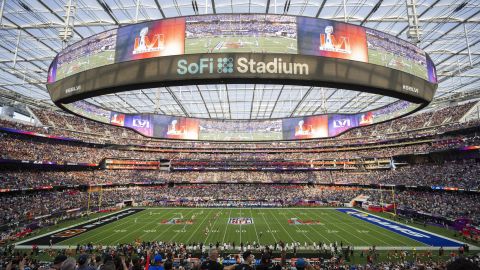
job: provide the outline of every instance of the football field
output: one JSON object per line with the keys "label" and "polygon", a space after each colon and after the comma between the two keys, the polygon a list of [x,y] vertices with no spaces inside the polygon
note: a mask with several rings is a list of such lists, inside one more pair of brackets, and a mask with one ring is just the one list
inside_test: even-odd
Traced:
{"label": "football field", "polygon": [[412,228],[369,214],[357,210],[346,208],[337,209],[331,208],[148,208],[144,209],[127,209],[105,217],[80,224],[18,243],[18,245],[30,247],[34,244],[45,247],[53,239],[53,245],[60,248],[90,243],[97,245],[116,245],[124,243],[133,243],[137,241],[172,241],[189,244],[194,242],[213,243],[235,242],[237,248],[241,243],[248,244],[259,243],[263,245],[282,241],[288,243],[299,242],[303,249],[313,249],[313,243],[341,243],[345,246],[350,245],[360,248],[375,246],[386,249],[435,246],[458,247],[461,243],[436,235],[432,235],[425,231]]}
{"label": "football field", "polygon": [[273,53],[297,54],[297,44],[296,39],[285,37],[266,37],[262,36],[258,37],[246,36],[226,36],[224,37],[187,38],[185,41],[185,53],[189,54],[200,53],[224,53],[233,52],[260,53],[264,52]]}

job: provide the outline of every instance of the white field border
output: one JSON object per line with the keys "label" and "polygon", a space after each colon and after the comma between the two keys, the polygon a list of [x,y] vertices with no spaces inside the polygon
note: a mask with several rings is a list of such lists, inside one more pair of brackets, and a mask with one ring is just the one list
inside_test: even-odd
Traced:
{"label": "white field border", "polygon": [[[461,244],[467,244],[471,247],[469,248],[475,250],[480,250],[480,247],[475,246],[461,241],[457,240],[441,235],[425,230],[412,226],[395,221],[367,212],[353,208],[337,208],[340,209],[352,209],[362,213],[370,215],[393,223],[408,227],[409,228],[423,232],[429,234],[445,239]],[[437,246],[426,246],[430,248],[436,247]]]}
{"label": "white field border", "polygon": [[[129,210],[133,208],[127,208],[117,211],[115,211],[109,214],[99,217],[90,219],[86,221],[78,223],[65,227],[60,228],[56,230],[52,231],[30,238],[23,240],[20,241],[14,244],[15,245],[15,249],[29,249],[32,247],[29,245],[20,245],[26,242],[50,235],[55,233],[75,227],[81,225],[94,221],[100,218],[103,218],[118,214]],[[51,246],[45,246],[41,245],[43,246],[37,246],[40,248],[48,248]],[[64,248],[68,248],[68,246],[61,246]],[[145,208],[134,208],[137,209],[147,209]],[[54,245],[54,247],[58,247],[60,246]]]}

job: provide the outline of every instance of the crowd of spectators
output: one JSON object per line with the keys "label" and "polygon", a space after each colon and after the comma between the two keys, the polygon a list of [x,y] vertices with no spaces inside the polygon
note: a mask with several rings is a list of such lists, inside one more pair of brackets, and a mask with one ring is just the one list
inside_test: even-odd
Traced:
{"label": "crowd of spectators", "polygon": [[[480,188],[480,166],[476,160],[450,161],[437,164],[430,163],[426,164],[419,164],[386,169],[375,169],[361,170],[356,167],[346,167],[341,170],[309,170],[297,171],[287,170],[253,171],[248,168],[222,171],[188,170],[177,170],[173,171],[163,170],[92,169],[78,170],[56,169],[52,170],[38,169],[24,169],[20,171],[16,169],[4,169],[0,174],[0,189],[27,189],[31,188],[38,189],[47,186],[64,186],[105,184],[112,185],[138,183],[273,183],[349,184],[381,185],[434,186],[474,190]],[[387,163],[383,166],[392,166]],[[370,166],[378,166],[374,164]]]}
{"label": "crowd of spectators", "polygon": [[65,249],[56,251],[48,251],[52,261],[38,261],[38,249],[20,252],[8,247],[0,255],[0,264],[8,270],[15,269],[23,270],[28,269],[56,269],[65,270],[88,269],[131,270],[191,270],[222,269],[231,270],[235,269],[306,270],[408,270],[431,269],[440,270],[461,269],[476,270],[480,269],[480,255],[461,248],[447,253],[442,248],[438,249],[438,257],[430,250],[421,251],[399,250],[388,252],[386,260],[381,258],[380,252],[374,246],[357,251],[347,246],[341,246],[337,243],[313,243],[314,250],[313,257],[306,258],[298,256],[284,241],[280,240],[272,245],[245,244],[241,246],[237,245],[237,249],[224,249],[232,243],[184,243],[155,241],[128,243],[124,243],[108,247],[97,247],[91,244],[78,246],[74,249]]}

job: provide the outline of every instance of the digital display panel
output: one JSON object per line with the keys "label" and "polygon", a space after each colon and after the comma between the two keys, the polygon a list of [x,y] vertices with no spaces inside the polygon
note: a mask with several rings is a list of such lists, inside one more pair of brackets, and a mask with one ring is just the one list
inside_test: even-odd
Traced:
{"label": "digital display panel", "polygon": [[368,62],[368,55],[365,28],[358,26],[335,21],[303,17],[298,17],[298,49],[300,54],[320,56]]}
{"label": "digital display panel", "polygon": [[357,115],[348,115],[336,114],[334,115],[329,115],[328,120],[328,135],[331,136],[337,136],[337,135],[346,131],[352,128],[359,126],[359,116]]}
{"label": "digital display panel", "polygon": [[56,68],[56,73],[54,77],[58,80],[83,71],[106,65],[113,64],[115,59],[115,55],[117,34],[117,29],[113,29],[90,37],[73,44],[60,52],[58,56]]}
{"label": "digital display panel", "polygon": [[283,119],[282,124],[283,140],[307,139],[318,138],[323,138],[328,137],[328,115],[321,115],[319,116],[308,116],[304,117]]}
{"label": "digital display panel", "polygon": [[297,28],[296,17],[276,15],[244,14],[222,14],[220,15],[207,15],[186,17],[185,54],[204,53],[226,53],[231,52],[274,53],[297,54]]}
{"label": "digital display panel", "polygon": [[400,100],[372,111],[355,114],[338,114],[318,115],[290,118],[266,120],[237,120],[203,119],[153,114],[131,114],[109,111],[84,101],[78,101],[68,104],[62,104],[66,108],[79,115],[101,122],[132,129],[143,135],[156,138],[190,140],[219,141],[266,141],[311,139],[333,137],[356,127],[369,125],[389,120],[417,109],[422,105]]}
{"label": "digital display panel", "polygon": [[133,60],[173,55],[180,55],[184,53],[185,27],[185,18],[177,18],[173,19],[169,19],[153,21],[120,27],[118,31],[117,48],[115,59],[116,63]]}
{"label": "digital display panel", "polygon": [[152,117],[153,125],[153,136],[160,138],[176,139],[180,139],[199,140],[199,119],[181,117],[171,116],[155,115]]}
{"label": "digital display panel", "polygon": [[91,104],[85,101],[81,100],[72,103],[66,104],[64,104],[65,107],[74,113],[100,122],[110,124],[111,122],[111,114],[112,112]]}
{"label": "digital display panel", "polygon": [[243,141],[270,140],[282,140],[282,120],[250,121],[228,121],[214,120],[200,119],[200,129],[199,140],[222,140],[229,141],[227,140]]}
{"label": "digital display panel", "polygon": [[296,54],[345,59],[374,64],[399,70],[419,77],[433,83],[437,82],[434,64],[424,51],[412,44],[389,34],[355,25],[336,21],[314,18],[279,15],[253,14],[218,14],[181,17],[158,20],[129,25],[97,34],[73,44],[61,51],[50,67],[48,75],[48,84],[78,73],[97,67],[128,61],[175,55],[211,53],[265,53]]}
{"label": "digital display panel", "polygon": [[428,80],[427,71],[427,61],[424,51],[410,43],[401,39],[395,38],[388,34],[375,30],[366,28],[366,33],[368,48],[368,63],[375,64],[403,71],[424,79]]}

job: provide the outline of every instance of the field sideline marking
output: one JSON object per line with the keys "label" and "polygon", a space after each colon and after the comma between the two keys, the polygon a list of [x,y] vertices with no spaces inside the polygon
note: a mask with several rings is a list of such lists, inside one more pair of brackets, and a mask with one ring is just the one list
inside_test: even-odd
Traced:
{"label": "field sideline marking", "polygon": [[[471,247],[470,248],[480,249],[480,247],[467,243],[457,240],[444,236],[425,230],[408,225],[382,217],[376,215],[360,210],[354,209],[365,214],[371,215],[381,219],[387,220],[390,222],[398,224],[404,226],[409,227],[409,228],[421,231],[425,233],[431,234],[438,237],[442,238],[461,244],[467,244]],[[430,246],[426,245],[429,247],[433,247],[434,246]]]}
{"label": "field sideline marking", "polygon": [[[330,222],[330,223],[333,227],[337,229],[345,232],[349,234],[347,230],[340,228],[342,227],[337,226],[335,222]],[[347,241],[349,240],[345,238],[340,234],[339,233],[338,237],[344,240],[341,240],[347,242],[345,243],[349,243],[352,241]],[[368,242],[363,240],[363,239],[356,237],[361,240],[361,242],[368,244]],[[330,219],[329,220],[329,221],[333,219],[333,220],[337,220],[334,218]],[[330,217],[333,215],[328,215],[328,217]],[[318,215],[313,214],[316,216]],[[327,223],[326,226],[324,227],[327,227]],[[357,236],[352,235],[355,237]],[[315,228],[314,231],[316,231]],[[336,240],[335,241],[336,243]]]}
{"label": "field sideline marking", "polygon": [[223,238],[222,242],[225,243],[225,238],[228,227],[228,221],[229,221],[231,216],[232,208],[230,208],[230,210],[227,222],[227,226],[225,226],[225,229]]}
{"label": "field sideline marking", "polygon": [[[89,232],[93,232],[97,229],[104,227],[102,226],[111,225],[109,224],[113,225],[117,222],[120,222],[111,228],[116,228],[127,223],[127,218],[134,216],[143,212],[144,211],[139,211],[141,212],[138,212],[133,215],[126,217],[122,218],[122,219],[108,224],[104,224],[104,225],[94,229],[93,230],[84,232],[85,233]],[[89,236],[82,240],[83,241],[93,238],[98,235],[101,234],[105,233],[103,232],[105,231],[101,230]],[[82,236],[86,236],[82,233],[69,238],[62,241],[56,244],[62,244],[60,243],[66,242],[74,238],[76,238]],[[113,234],[111,235],[110,235],[99,240],[102,240],[110,237],[114,235]],[[130,227],[132,226],[128,226],[128,228]]]}
{"label": "field sideline marking", "polygon": [[[254,228],[257,239],[257,242],[260,246],[260,239],[259,239],[255,223],[255,221],[253,221]],[[252,208],[250,208],[251,217],[253,220],[253,213]]]}
{"label": "field sideline marking", "polygon": [[206,244],[208,239],[209,239],[211,233],[209,232],[215,229],[215,226],[218,221],[218,220],[222,219],[220,218],[220,214],[221,216],[223,212],[221,210],[219,216],[216,220],[215,220],[212,226],[213,228],[210,229],[208,233],[206,238],[205,239]]}
{"label": "field sideline marking", "polygon": [[[20,242],[15,243],[15,246],[20,245],[28,241],[34,240],[45,236],[49,235],[65,230],[70,229],[70,228],[85,224],[98,219],[99,217],[95,218],[93,218],[86,221],[74,224],[73,225],[57,229],[58,230],[51,231],[38,236],[19,241]],[[106,215],[100,217],[102,218],[108,217],[112,215],[113,215],[126,211],[130,210],[130,208],[129,208],[122,210],[113,212],[113,213]],[[141,209],[143,208],[139,208],[137,209]]]}
{"label": "field sideline marking", "polygon": [[211,213],[211,209],[208,214],[205,214],[205,217],[200,224],[199,224],[195,230],[190,236],[185,243],[188,243],[191,239],[196,233],[203,223],[209,218],[210,218]]}
{"label": "field sideline marking", "polygon": [[[387,237],[396,242],[400,242],[402,244],[408,244],[406,245],[410,244],[405,242],[400,238],[400,239],[393,238],[387,234],[386,234],[381,230],[377,230],[374,232]],[[358,223],[358,225],[363,228],[368,228],[367,224],[369,225],[371,224],[362,220],[360,220],[364,222]],[[372,235],[368,235],[375,239],[380,241],[388,245],[389,245],[389,243],[384,241],[380,238],[376,237],[373,233]],[[421,244],[425,244],[421,242],[414,239],[409,238],[407,239],[413,240],[420,243]],[[356,228],[351,225],[347,224],[344,225],[347,226],[348,226],[354,229]],[[382,229],[386,230],[384,227],[376,226]],[[361,239],[354,234],[351,235],[353,235],[357,238]],[[337,211],[337,212],[342,213],[344,212]],[[387,230],[388,232],[392,232],[388,230]],[[341,220],[339,217],[338,220]],[[342,216],[344,215],[340,215],[338,216]]]}
{"label": "field sideline marking", "polygon": [[[310,224],[306,224],[309,226],[310,226],[310,228],[322,238],[326,239],[330,244],[331,242],[331,240],[325,236],[320,232],[316,230],[314,225]],[[318,217],[317,215],[314,216]],[[315,242],[314,243],[315,245]]]}

